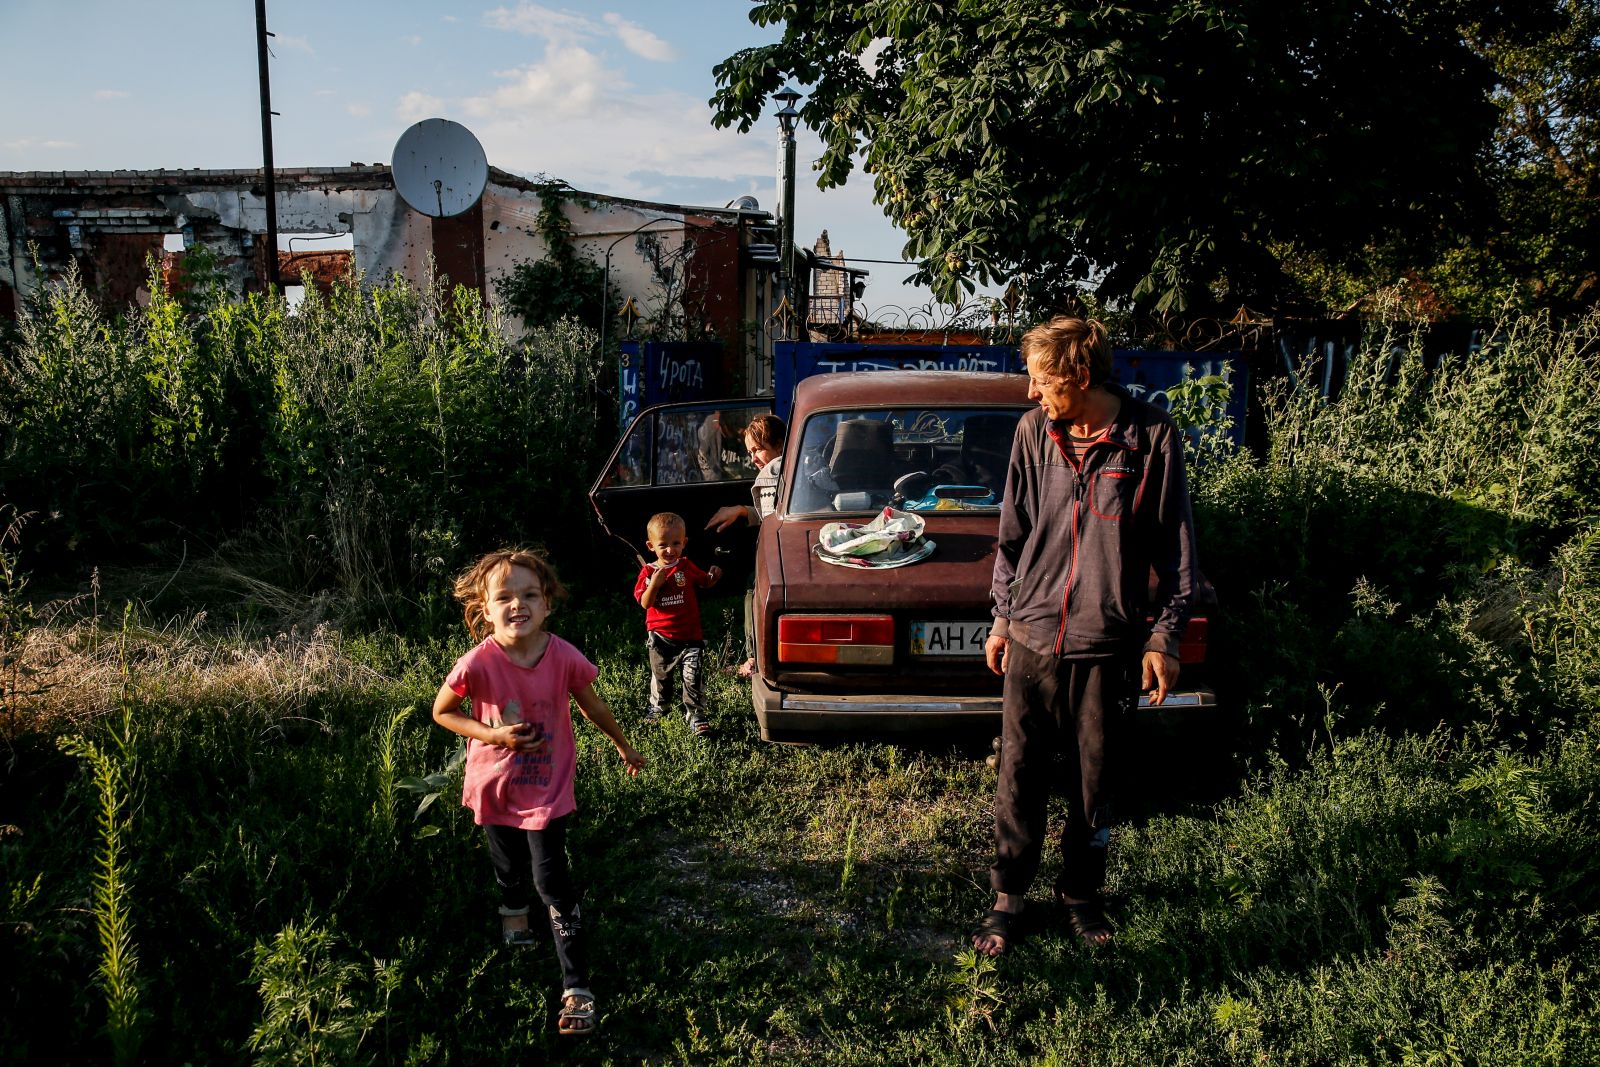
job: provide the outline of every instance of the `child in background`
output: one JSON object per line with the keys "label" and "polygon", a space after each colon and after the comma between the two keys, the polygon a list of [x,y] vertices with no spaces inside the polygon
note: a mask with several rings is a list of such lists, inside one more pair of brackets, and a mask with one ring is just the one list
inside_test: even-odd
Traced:
{"label": "child in background", "polygon": [[[434,722],[468,739],[463,801],[484,828],[501,896],[502,937],[508,945],[531,944],[529,880],[546,910],[563,976],[558,1026],[561,1034],[583,1035],[596,1028],[595,999],[589,988],[585,932],[564,844],[574,802],[575,743],[568,699],[613,742],[629,773],[636,776],[646,760],[628,744],[617,721],[592,685],[599,671],[576,647],[544,629],[549,613],[567,594],[543,553],[513,548],[488,554],[456,580],[454,594],[463,604],[467,628],[481,642],[457,661],[437,695],[433,708]],[[461,708],[470,699],[470,713]]]}
{"label": "child in background", "polygon": [[[741,520],[757,528],[763,519],[775,510],[776,492],[781,473],[783,452],[786,441],[786,424],[775,415],[763,414],[752,419],[744,431],[743,438],[748,455],[758,468],[758,474],[752,486],[752,506],[731,505],[720,508],[707,522],[706,529],[721,532]],[[745,626],[747,659],[737,670],[741,678],[753,678],[756,666],[753,649],[750,645],[754,619],[750,618],[751,598],[747,596]]]}
{"label": "child in background", "polygon": [[658,723],[669,700],[673,674],[681,668],[685,717],[696,738],[708,738],[711,729],[703,714],[701,663],[704,644],[696,589],[713,586],[721,577],[721,568],[714,565],[706,572],[683,555],[687,543],[686,522],[675,513],[665,512],[652,516],[647,526],[647,545],[657,559],[644,565],[637,577],[633,596],[646,611],[647,651],[651,672],[649,702],[645,722]]}
{"label": "child in background", "polygon": [[741,519],[754,527],[775,510],[776,491],[782,468],[782,455],[786,441],[786,424],[775,415],[763,414],[752,419],[744,431],[743,440],[747,453],[759,470],[752,487],[752,506],[731,505],[720,508],[707,522],[706,530],[724,531]]}

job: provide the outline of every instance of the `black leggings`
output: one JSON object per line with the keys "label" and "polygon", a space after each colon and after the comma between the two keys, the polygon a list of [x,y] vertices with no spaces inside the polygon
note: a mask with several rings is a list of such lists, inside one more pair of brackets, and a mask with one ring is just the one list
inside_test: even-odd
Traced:
{"label": "black leggings", "polygon": [[501,914],[506,915],[528,914],[531,902],[530,883],[544,906],[562,970],[564,989],[588,988],[587,950],[577,894],[569,869],[565,841],[570,815],[553,820],[541,831],[501,825],[485,825],[490,854],[501,893]]}

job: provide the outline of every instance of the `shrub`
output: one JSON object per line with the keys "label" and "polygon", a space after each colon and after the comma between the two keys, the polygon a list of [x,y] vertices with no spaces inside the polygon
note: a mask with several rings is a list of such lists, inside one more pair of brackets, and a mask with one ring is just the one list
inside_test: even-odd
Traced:
{"label": "shrub", "polygon": [[13,503],[52,518],[34,531],[49,527],[56,541],[68,548],[144,531],[151,518],[140,507],[140,486],[134,485],[147,441],[147,383],[138,365],[136,346],[125,323],[108,321],[83,286],[74,266],[60,284],[48,287],[18,321],[18,346],[0,361],[0,391],[9,398],[0,410],[0,483]]}
{"label": "shrub", "polygon": [[610,421],[599,416],[599,359],[592,333],[571,321],[556,322],[513,341],[501,317],[469,289],[415,288],[397,276],[372,286],[347,278],[323,296],[312,289],[295,315],[275,296],[234,297],[211,281],[204,252],[194,253],[182,294],[170,296],[153,277],[151,304],[123,319],[106,319],[74,274],[48,288],[21,319],[18,345],[0,361],[0,381],[13,397],[0,414],[0,485],[21,508],[41,512],[29,551],[46,568],[69,569],[80,560],[131,562],[186,551],[189,540],[215,544],[249,530],[281,550],[256,552],[283,563],[271,579],[294,589],[337,587],[347,601],[401,620],[426,607],[413,591],[479,550],[514,541],[544,541],[558,551],[590,543],[588,509],[582,497]]}
{"label": "shrub", "polygon": [[1266,455],[1228,454],[1196,465],[1194,488],[1203,566],[1219,591],[1224,622],[1211,658],[1232,699],[1251,706],[1254,721],[1281,737],[1327,714],[1323,692],[1337,686],[1347,728],[1373,723],[1428,729],[1433,723],[1496,719],[1521,726],[1558,708],[1593,706],[1600,641],[1594,622],[1597,520],[1600,516],[1600,431],[1600,311],[1563,327],[1540,315],[1509,320],[1476,355],[1448,358],[1430,372],[1412,340],[1383,330],[1370,335],[1336,400],[1280,382],[1265,390]]}

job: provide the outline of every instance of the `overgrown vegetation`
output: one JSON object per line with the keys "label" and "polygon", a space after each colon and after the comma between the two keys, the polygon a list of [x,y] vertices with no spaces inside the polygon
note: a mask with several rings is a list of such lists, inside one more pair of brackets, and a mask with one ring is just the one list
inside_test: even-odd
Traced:
{"label": "overgrown vegetation", "polygon": [[[17,633],[9,648],[47,684],[18,692],[0,786],[1,1041],[13,1063],[103,1061],[134,1048],[149,1062],[498,1063],[555,1057],[590,1063],[1072,1064],[1579,1063],[1600,1060],[1600,838],[1591,812],[1600,780],[1600,425],[1600,316],[1564,326],[1536,317],[1507,321],[1483,351],[1428,372],[1405,336],[1374,334],[1337,402],[1280,389],[1267,402],[1269,448],[1259,457],[1205,443],[1192,459],[1204,566],[1221,596],[1211,661],[1227,710],[1215,720],[1142,720],[1131,815],[1119,830],[1109,885],[1120,935],[1109,951],[1085,952],[1042,904],[1034,935],[996,962],[968,952],[966,934],[987,901],[988,809],[995,782],[975,753],[872,744],[797,749],[757,743],[742,684],[709,672],[718,745],[699,745],[679,723],[641,727],[646,674],[624,580],[579,595],[551,624],[601,664],[598,686],[652,763],[635,781],[595,732],[580,728],[579,811],[572,847],[593,927],[603,1031],[581,1045],[555,1036],[556,967],[548,944],[518,953],[498,946],[493,884],[478,831],[460,806],[456,738],[430,724],[426,706],[465,639],[451,626],[289,628],[300,604],[235,585],[252,608],[220,623],[183,605],[218,580],[186,569],[159,602],[123,616],[109,576],[96,597],[19,612],[15,581],[0,591]],[[304,450],[378,465],[378,442],[407,441],[430,459],[396,463],[400,484],[365,475],[384,494],[410,492],[409,472],[455,463],[464,416],[444,398],[416,432],[303,390]],[[735,608],[718,600],[706,607],[712,647],[735,662]],[[493,507],[456,465],[442,514]],[[444,597],[445,577],[421,566],[400,589],[417,602]],[[104,977],[108,942],[118,948],[130,997],[115,1002]],[[385,314],[337,335],[330,307],[316,307],[331,337],[380,337]],[[1186,398],[1196,414],[1215,408],[1219,383],[1197,379]],[[375,354],[337,366],[410,368],[432,398],[425,362],[383,364]],[[116,828],[115,912],[106,907],[107,825]],[[321,418],[373,439],[359,449],[325,439]],[[462,525],[457,552],[476,552],[496,529]],[[414,396],[373,369],[359,389]],[[115,780],[56,745],[114,760]],[[63,1033],[36,1023],[63,1014],[90,1022]],[[516,433],[546,435],[542,405]],[[581,572],[582,549],[556,558]]]}
{"label": "overgrown vegetation", "polygon": [[506,310],[521,317],[528,330],[553,326],[565,319],[572,319],[597,329],[602,317],[611,313],[603,303],[604,269],[576,251],[572,244],[573,228],[563,206],[570,201],[572,190],[564,183],[553,181],[539,187],[540,208],[534,228],[545,244],[545,255],[537,260],[515,264],[511,271],[495,280],[496,295]]}
{"label": "overgrown vegetation", "polygon": [[123,318],[105,317],[75,276],[45,290],[20,324],[20,343],[0,356],[0,482],[10,503],[37,514],[27,540],[32,560],[43,573],[80,572],[88,564],[179,564],[203,557],[234,596],[277,590],[302,599],[330,589],[339,602],[402,624],[440,608],[418,592],[463,563],[466,545],[536,539],[560,552],[589,543],[582,492],[598,448],[611,442],[596,391],[599,365],[592,332],[569,321],[539,327],[518,343],[508,337],[498,313],[466,289],[414,289],[398,276],[369,287],[347,278],[325,295],[312,288],[294,316],[281,301],[255,294],[240,299],[209,283],[202,251],[178,297],[152,279],[150,305]]}
{"label": "overgrown vegetation", "polygon": [[1266,398],[1270,441],[1264,462],[1240,454],[1203,467],[1195,482],[1203,564],[1227,608],[1222,664],[1238,672],[1229,687],[1256,694],[1254,716],[1274,730],[1319,718],[1323,691],[1335,685],[1353,723],[1428,729],[1438,722],[1497,721],[1503,729],[1529,728],[1556,711],[1539,694],[1594,695],[1594,670],[1570,656],[1582,615],[1594,596],[1593,548],[1600,519],[1600,453],[1590,446],[1600,432],[1600,314],[1563,329],[1538,316],[1511,320],[1473,359],[1448,361],[1434,373],[1425,372],[1420,350],[1398,334],[1378,334],[1350,370],[1343,394],[1334,404],[1282,384]]}

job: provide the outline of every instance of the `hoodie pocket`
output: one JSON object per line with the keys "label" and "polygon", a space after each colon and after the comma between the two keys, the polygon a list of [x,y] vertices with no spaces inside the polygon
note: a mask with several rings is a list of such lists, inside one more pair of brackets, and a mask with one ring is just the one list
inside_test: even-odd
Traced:
{"label": "hoodie pocket", "polygon": [[1136,471],[1103,470],[1093,475],[1087,496],[1091,515],[1102,520],[1120,522],[1133,513],[1133,504],[1139,481]]}

